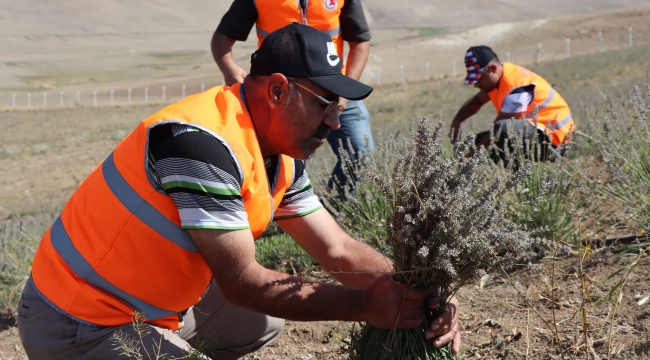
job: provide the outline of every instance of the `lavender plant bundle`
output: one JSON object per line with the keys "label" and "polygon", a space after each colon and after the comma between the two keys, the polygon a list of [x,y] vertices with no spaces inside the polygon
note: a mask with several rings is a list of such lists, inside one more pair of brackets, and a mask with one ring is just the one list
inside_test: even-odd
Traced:
{"label": "lavender plant bundle", "polygon": [[482,167],[490,161],[485,150],[476,148],[473,156],[466,159],[464,155],[473,145],[474,139],[471,134],[458,147],[453,157],[445,157],[442,145],[444,122],[432,130],[429,119],[423,117],[414,136],[414,149],[398,160],[388,180],[376,174],[370,176],[381,188],[393,210],[386,222],[386,238],[378,246],[391,249],[394,263],[394,279],[410,286],[417,287],[439,294],[440,308],[434,313],[430,313],[424,325],[415,329],[379,329],[367,324],[352,336],[351,358],[379,360],[388,359],[408,359],[417,360],[452,359],[451,344],[440,349],[433,348],[432,341],[424,339],[424,333],[432,321],[446,310],[449,299],[464,285],[500,267],[509,268],[538,240],[522,225],[516,224],[503,216],[499,197],[522,181],[530,174],[533,164],[526,163],[507,179],[499,178],[492,181],[481,175],[486,173]]}

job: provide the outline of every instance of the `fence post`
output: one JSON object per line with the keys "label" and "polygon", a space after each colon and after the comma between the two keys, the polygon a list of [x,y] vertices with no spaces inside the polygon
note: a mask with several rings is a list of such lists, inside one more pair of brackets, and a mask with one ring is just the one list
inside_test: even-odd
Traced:
{"label": "fence post", "polygon": [[31,108],[31,95],[33,94],[29,93],[27,96],[28,107]]}
{"label": "fence post", "polygon": [[132,96],[131,98],[132,92],[132,88],[129,88],[128,91],[128,103],[131,103],[132,101]]}
{"label": "fence post", "polygon": [[162,89],[162,100],[165,101],[166,101],[166,86],[163,86]]}
{"label": "fence post", "polygon": [[15,108],[16,106],[16,94],[12,94],[12,107]]}
{"label": "fence post", "polygon": [[205,84],[201,84],[201,92],[204,92],[205,90]]}
{"label": "fence post", "polygon": [[403,65],[400,65],[400,80],[403,84],[404,80]]}
{"label": "fence post", "polygon": [[628,29],[628,39],[629,47],[633,47],[633,28],[631,25]]}
{"label": "fence post", "polygon": [[509,62],[510,62],[510,52],[507,52],[506,55],[506,61]]}
{"label": "fence post", "polygon": [[77,91],[76,94],[76,102],[79,103],[80,103],[80,91]]}
{"label": "fence post", "polygon": [[145,87],[144,94],[145,103],[148,102],[148,92],[149,88],[147,87]]}
{"label": "fence post", "polygon": [[61,91],[60,94],[59,100],[60,100],[59,102],[60,106],[64,106],[64,92]]}
{"label": "fence post", "polygon": [[598,52],[601,52],[602,50],[602,32],[601,30],[598,34]]}
{"label": "fence post", "polygon": [[110,92],[110,103],[113,104],[114,104],[114,89],[111,89]]}
{"label": "fence post", "polygon": [[184,99],[186,96],[186,85],[183,85],[182,88],[182,98]]}
{"label": "fence post", "polygon": [[566,40],[566,56],[569,57],[570,57],[570,39],[571,41],[570,37],[567,37]]}
{"label": "fence post", "polygon": [[381,67],[378,67],[377,72],[377,82],[378,86],[380,84],[381,74]]}
{"label": "fence post", "polygon": [[456,60],[453,60],[452,63],[452,75],[455,76],[456,76]]}
{"label": "fence post", "polygon": [[426,62],[425,67],[425,77],[428,78],[429,78],[429,62]]}
{"label": "fence post", "polygon": [[97,107],[97,90],[94,90],[93,93],[93,106]]}
{"label": "fence post", "polygon": [[43,93],[43,106],[46,107],[47,105],[47,93]]}

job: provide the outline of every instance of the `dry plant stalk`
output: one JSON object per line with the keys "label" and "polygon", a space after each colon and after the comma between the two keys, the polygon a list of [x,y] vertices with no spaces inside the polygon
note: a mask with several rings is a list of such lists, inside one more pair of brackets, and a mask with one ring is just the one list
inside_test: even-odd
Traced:
{"label": "dry plant stalk", "polygon": [[[429,314],[429,322],[445,311],[449,299],[464,285],[496,269],[510,267],[535,244],[542,242],[524,226],[514,223],[503,215],[499,197],[514,188],[530,174],[533,164],[529,162],[522,164],[517,172],[507,179],[499,177],[494,181],[483,178],[483,167],[490,161],[484,149],[474,149],[474,156],[465,159],[464,153],[473,148],[474,140],[471,135],[461,142],[452,158],[446,157],[442,144],[444,123],[440,122],[434,130],[429,119],[422,118],[414,135],[414,149],[398,159],[388,180],[372,172],[369,176],[382,191],[393,209],[386,222],[386,237],[378,242],[379,248],[390,248],[394,262],[395,280],[437,293],[440,305],[438,312]],[[441,352],[424,339],[423,333],[428,324],[414,330],[380,330],[367,325],[357,337],[353,357],[376,360],[387,359],[448,359],[453,357],[448,348]],[[380,344],[391,345],[385,350]]]}
{"label": "dry plant stalk", "polygon": [[608,337],[607,358],[609,360],[611,353],[611,339],[614,321],[617,309],[619,307],[622,300],[624,287],[633,271],[639,264],[642,258],[645,253],[650,247],[647,247],[640,250],[636,258],[627,266],[621,270],[627,270],[627,272],[621,281],[614,287],[610,293],[610,296],[616,288],[620,288],[618,296],[614,305],[614,309],[613,309],[608,333]]}

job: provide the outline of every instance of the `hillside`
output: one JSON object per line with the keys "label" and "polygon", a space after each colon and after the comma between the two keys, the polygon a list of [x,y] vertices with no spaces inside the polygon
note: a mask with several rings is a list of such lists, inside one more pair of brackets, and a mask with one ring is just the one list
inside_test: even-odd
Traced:
{"label": "hillside", "polygon": [[[0,30],[4,35],[0,40],[0,88],[6,91],[34,91],[41,89],[61,88],[67,91],[83,86],[87,89],[121,88],[187,82],[216,84],[222,80],[209,52],[209,40],[221,16],[230,5],[230,1],[203,1],[181,2],[169,0],[53,1],[37,0],[28,2],[0,0]],[[621,14],[638,20],[623,19],[610,25],[611,13],[600,12],[650,4],[650,0],[584,0],[571,2],[531,0],[525,2],[510,0],[489,3],[472,0],[408,1],[364,0],[364,5],[373,33],[373,53],[365,78],[371,82],[378,66],[383,66],[386,80],[395,80],[400,63],[406,67],[405,76],[412,77],[424,75],[424,62],[431,62],[431,74],[451,72],[451,63],[468,43],[490,42],[502,49],[527,60],[533,57],[537,41],[562,48],[564,37],[577,33],[580,37],[592,39],[598,31],[604,30],[604,43],[610,41],[611,30],[624,31],[633,23],[639,23],[635,36],[640,41],[647,37],[647,8],[635,8]],[[245,68],[250,53],[257,43],[251,35],[248,42],[235,46],[235,56]],[[558,22],[544,20],[559,16],[571,16]],[[0,97],[0,106],[6,105],[8,97]]]}

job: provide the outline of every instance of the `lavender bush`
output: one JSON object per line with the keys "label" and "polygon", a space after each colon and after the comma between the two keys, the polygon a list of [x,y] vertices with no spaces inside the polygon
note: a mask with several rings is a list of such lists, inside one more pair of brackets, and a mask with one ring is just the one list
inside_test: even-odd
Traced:
{"label": "lavender bush", "polygon": [[[642,231],[647,234],[650,230],[650,126],[649,122],[650,106],[650,85],[647,85],[647,91],[645,99],[639,86],[634,88],[630,97],[631,102],[618,113],[612,105],[604,118],[601,130],[592,136],[605,167],[607,176],[601,177],[594,182],[594,188],[599,195],[611,201],[622,205],[624,212],[634,220],[636,226],[629,230],[636,231]],[[650,84],[650,71],[647,79]]]}
{"label": "lavender bush", "polygon": [[[446,310],[448,300],[464,285],[500,267],[510,268],[538,239],[524,226],[509,220],[504,214],[500,196],[514,188],[530,174],[533,164],[529,162],[522,163],[518,171],[507,178],[499,177],[489,182],[482,168],[490,161],[484,149],[475,150],[473,158],[463,156],[473,145],[474,140],[471,135],[461,143],[452,157],[446,157],[443,145],[443,122],[432,130],[429,119],[423,118],[414,134],[413,149],[398,157],[390,173],[383,175],[374,171],[367,174],[381,190],[392,211],[385,224],[386,237],[377,240],[379,247],[390,249],[394,263],[394,279],[410,286],[420,287],[439,294],[440,307],[438,312],[429,314],[427,323],[416,329],[401,329],[385,330],[366,325],[352,335],[351,359],[453,359],[449,346],[436,350],[423,334],[429,323]],[[380,169],[379,162],[375,159],[375,169]]]}

